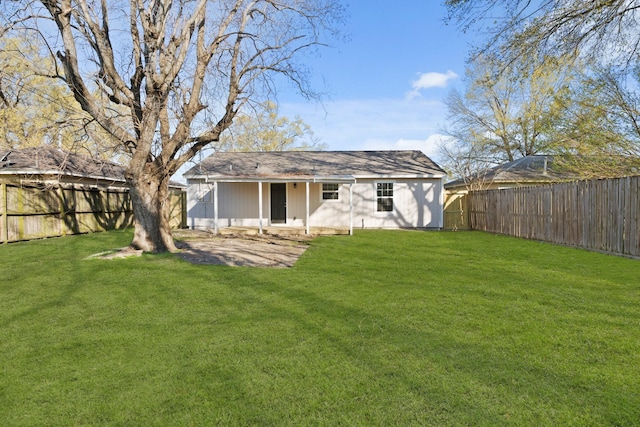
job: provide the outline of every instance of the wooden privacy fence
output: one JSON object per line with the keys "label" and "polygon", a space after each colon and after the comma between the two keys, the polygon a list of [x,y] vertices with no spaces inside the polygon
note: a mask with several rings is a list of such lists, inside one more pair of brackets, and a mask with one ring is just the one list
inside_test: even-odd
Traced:
{"label": "wooden privacy fence", "polygon": [[580,247],[588,249],[640,257],[640,176],[613,179],[584,181],[541,186],[496,190],[477,191],[469,193],[468,202],[470,227],[474,229]]}
{"label": "wooden privacy fence", "polygon": [[[125,228],[132,225],[133,215],[129,192],[125,189],[100,189],[52,187],[34,187],[4,183],[0,185],[0,242],[4,243],[16,241]],[[185,212],[186,204],[186,197],[183,191],[173,190],[170,197],[171,209],[171,227],[176,228],[183,227],[186,222]]]}
{"label": "wooden privacy fence", "polygon": [[444,213],[444,223],[443,228],[446,230],[468,230],[469,228],[467,203],[468,197],[466,191],[448,191],[445,195],[445,202],[443,211]]}

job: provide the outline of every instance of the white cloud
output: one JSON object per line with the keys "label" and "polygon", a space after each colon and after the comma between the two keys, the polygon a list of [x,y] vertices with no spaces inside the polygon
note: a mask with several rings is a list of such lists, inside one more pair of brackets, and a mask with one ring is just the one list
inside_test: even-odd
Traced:
{"label": "white cloud", "polygon": [[458,77],[456,73],[448,69],[447,73],[443,73],[431,72],[420,74],[419,78],[412,83],[412,87],[415,89],[427,89],[433,87],[446,87],[449,81]]}
{"label": "white cloud", "polygon": [[424,139],[401,139],[396,142],[397,149],[404,150],[420,150],[433,159],[437,158],[439,155],[439,146],[443,141],[444,136],[436,133],[430,135]]}
{"label": "white cloud", "polygon": [[447,86],[450,80],[456,79],[459,76],[454,72],[449,69],[446,73],[430,72],[419,74],[417,79],[412,82],[412,90],[406,94],[408,99],[412,99],[420,96],[422,90],[439,87],[439,88],[443,88]]}
{"label": "white cloud", "polygon": [[437,162],[438,149],[437,144],[441,137],[439,131],[446,117],[446,108],[441,101],[421,98],[415,100],[397,99],[344,100],[325,103],[323,109],[311,104],[280,104],[280,114],[290,117],[299,116],[310,126],[316,136],[332,150],[421,150]]}

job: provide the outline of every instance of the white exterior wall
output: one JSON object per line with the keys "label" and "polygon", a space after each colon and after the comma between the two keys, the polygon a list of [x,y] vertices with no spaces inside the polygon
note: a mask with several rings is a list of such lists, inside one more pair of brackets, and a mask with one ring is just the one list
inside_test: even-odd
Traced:
{"label": "white exterior wall", "polygon": [[[258,183],[228,183],[222,182],[217,184],[218,188],[218,227],[239,226],[259,226],[259,203],[258,198],[259,192]],[[190,180],[188,184],[187,197],[187,225],[191,228],[196,229],[215,228],[214,220],[215,216],[214,205],[214,183],[206,183],[202,180]],[[263,183],[263,225],[267,225],[269,214],[269,183]]]}
{"label": "white exterior wall", "polygon": [[[286,226],[305,226],[306,214],[306,198],[305,194],[306,190],[306,182],[300,182],[296,183],[287,183],[287,219]],[[314,184],[310,184],[310,188],[313,190]]]}
{"label": "white exterior wall", "polygon": [[[353,228],[441,228],[443,219],[443,188],[441,179],[359,179],[353,186]],[[259,226],[258,183],[250,183],[218,183],[218,202],[219,210],[218,227],[237,226]],[[309,210],[310,226],[348,227],[350,223],[349,191],[350,184],[340,184],[339,189],[339,200],[322,200],[322,184],[313,183],[309,185]],[[188,185],[187,210],[188,226],[192,228],[214,228],[214,207],[213,184],[191,179]],[[306,182],[293,183],[286,184],[287,198],[287,226],[305,226],[306,214]],[[376,186],[378,182],[394,182],[393,212],[376,212],[377,202]],[[270,225],[270,183],[263,182],[263,226]]]}
{"label": "white exterior wall", "polygon": [[[442,211],[443,196],[442,179],[434,179],[411,180],[407,179],[373,179],[366,182],[359,182],[360,187],[358,194],[363,202],[357,206],[361,209],[354,214],[354,227],[361,227],[364,221],[364,228],[438,228],[442,227],[443,212]],[[393,202],[394,210],[390,212],[377,212],[377,195],[376,188],[378,182],[393,182]]]}

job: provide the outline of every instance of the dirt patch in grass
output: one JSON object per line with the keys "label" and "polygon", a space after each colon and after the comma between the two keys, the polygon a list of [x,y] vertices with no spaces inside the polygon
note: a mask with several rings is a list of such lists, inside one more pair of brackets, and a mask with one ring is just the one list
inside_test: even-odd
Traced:
{"label": "dirt patch in grass", "polygon": [[238,235],[218,236],[204,231],[190,230],[180,230],[173,233],[176,240],[176,245],[180,250],[176,256],[194,264],[206,264],[236,266],[269,267],[284,268],[293,266],[297,260],[307,248],[310,238],[303,236],[282,236],[276,235],[242,236]]}

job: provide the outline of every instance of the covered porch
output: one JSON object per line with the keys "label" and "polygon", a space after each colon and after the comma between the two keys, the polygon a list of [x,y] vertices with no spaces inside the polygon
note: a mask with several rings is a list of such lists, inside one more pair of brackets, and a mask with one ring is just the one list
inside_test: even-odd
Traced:
{"label": "covered porch", "polygon": [[219,229],[217,234],[225,236],[247,236],[256,235],[293,236],[299,236],[303,235],[308,236],[333,235],[350,235],[354,231],[348,227],[329,227],[317,226],[309,227],[308,231],[306,227],[290,226],[264,226],[261,231],[259,227],[243,226],[232,226]]}
{"label": "covered porch", "polygon": [[[353,190],[356,179],[352,176],[298,176],[294,178],[288,177],[269,177],[265,179],[253,177],[233,178],[205,177],[204,184],[210,190],[213,218],[212,231],[216,234],[253,234],[294,235],[353,234],[354,199]],[[312,213],[317,207],[317,196],[324,197],[324,188],[333,188],[336,196],[335,202],[339,203],[345,215],[341,215],[342,219],[339,224],[327,224],[319,220],[314,221]],[[234,199],[230,204],[229,197],[225,198],[225,204],[242,206],[250,211],[249,216],[254,218],[254,223],[239,223],[228,216],[229,210],[235,211],[227,206],[225,218],[220,218],[220,212],[225,210],[221,205],[221,186],[238,185],[249,190],[234,192]],[[338,192],[348,192],[348,198],[345,193],[338,201]],[[296,214],[291,214],[295,210]]]}

